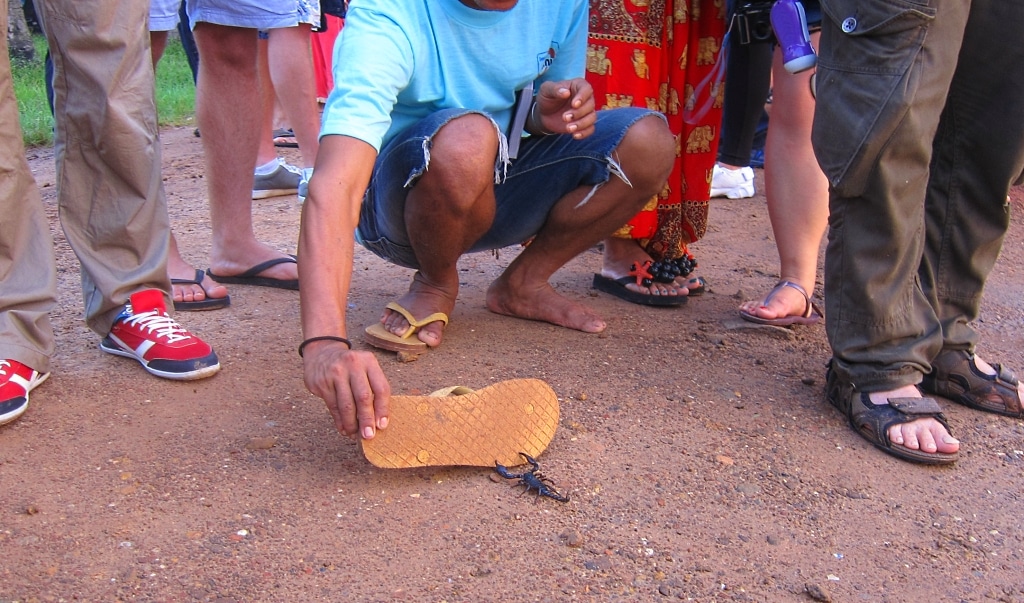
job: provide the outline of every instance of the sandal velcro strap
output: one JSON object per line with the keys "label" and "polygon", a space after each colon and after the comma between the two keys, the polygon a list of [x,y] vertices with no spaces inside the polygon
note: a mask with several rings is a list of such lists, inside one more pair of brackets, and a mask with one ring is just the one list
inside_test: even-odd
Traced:
{"label": "sandal velcro strap", "polygon": [[924,397],[903,397],[899,398],[888,398],[889,405],[906,415],[931,415],[940,414],[942,410],[935,399]]}
{"label": "sandal velcro strap", "polygon": [[1015,389],[1019,386],[1019,381],[1013,372],[1008,369],[1005,369],[1002,364],[998,363],[992,366],[997,371],[996,379],[1003,384]]}

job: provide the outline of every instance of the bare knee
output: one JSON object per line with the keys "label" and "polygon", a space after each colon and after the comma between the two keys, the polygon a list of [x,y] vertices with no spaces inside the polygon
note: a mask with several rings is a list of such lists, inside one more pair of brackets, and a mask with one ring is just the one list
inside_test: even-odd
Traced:
{"label": "bare knee", "polygon": [[201,58],[200,67],[206,72],[221,74],[230,74],[243,73],[255,77],[256,71],[257,38],[254,32],[247,29],[204,23],[198,23],[193,33]]}
{"label": "bare knee", "polygon": [[497,131],[494,124],[490,119],[478,114],[468,114],[452,120],[440,128],[431,142],[428,172],[432,177],[451,181],[464,187],[468,185],[493,184],[499,143]]}
{"label": "bare knee", "polygon": [[439,129],[425,152],[429,153],[427,168],[416,185],[417,195],[430,198],[430,205],[436,208],[442,206],[459,214],[474,211],[482,200],[493,198],[491,194],[495,181],[495,167],[499,145],[499,138],[496,128],[491,120],[479,114],[468,114],[452,120]]}
{"label": "bare knee", "polygon": [[441,127],[429,144],[427,169],[416,186],[436,198],[452,210],[468,211],[481,200],[488,197],[487,192],[493,189],[495,184],[495,166],[498,156],[499,137],[494,122],[480,115],[470,114],[455,119]]}
{"label": "bare knee", "polygon": [[662,189],[671,172],[676,155],[676,141],[665,120],[656,115],[649,115],[642,118],[632,125],[616,149],[616,155],[624,174],[635,190],[649,196],[659,193]]}

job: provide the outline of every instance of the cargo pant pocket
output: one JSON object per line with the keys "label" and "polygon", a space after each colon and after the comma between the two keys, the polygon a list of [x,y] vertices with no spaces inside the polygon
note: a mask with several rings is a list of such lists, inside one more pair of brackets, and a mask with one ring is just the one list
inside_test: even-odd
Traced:
{"label": "cargo pant pocket", "polygon": [[856,197],[864,192],[870,172],[886,142],[904,117],[920,80],[919,69],[915,68],[928,27],[935,17],[936,10],[926,2],[903,0],[822,0],[822,32],[816,79],[816,104],[812,140],[816,156],[835,193],[843,197]]}

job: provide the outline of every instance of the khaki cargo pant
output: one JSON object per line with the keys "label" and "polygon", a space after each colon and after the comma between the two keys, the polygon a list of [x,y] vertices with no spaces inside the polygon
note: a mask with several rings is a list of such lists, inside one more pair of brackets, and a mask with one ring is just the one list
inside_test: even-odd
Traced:
{"label": "khaki cargo pant", "polygon": [[1024,2],[1015,0],[822,0],[823,20],[813,139],[816,155],[831,184],[829,234],[825,264],[826,327],[838,376],[864,391],[878,391],[919,382],[937,353],[945,348],[973,350],[978,336],[969,323],[977,318],[983,286],[999,254],[1009,222],[1008,188],[1024,172],[1024,46],[1015,42],[1017,33],[1024,30]]}

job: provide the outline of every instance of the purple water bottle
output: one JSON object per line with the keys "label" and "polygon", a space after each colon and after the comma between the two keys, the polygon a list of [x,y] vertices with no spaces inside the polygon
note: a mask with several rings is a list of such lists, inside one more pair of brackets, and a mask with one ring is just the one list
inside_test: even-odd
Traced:
{"label": "purple water bottle", "polygon": [[773,29],[783,54],[784,66],[787,71],[792,74],[798,73],[812,67],[816,64],[816,56],[813,48],[810,43],[805,11],[801,3],[797,0],[777,0],[773,5],[770,12],[770,18]]}

